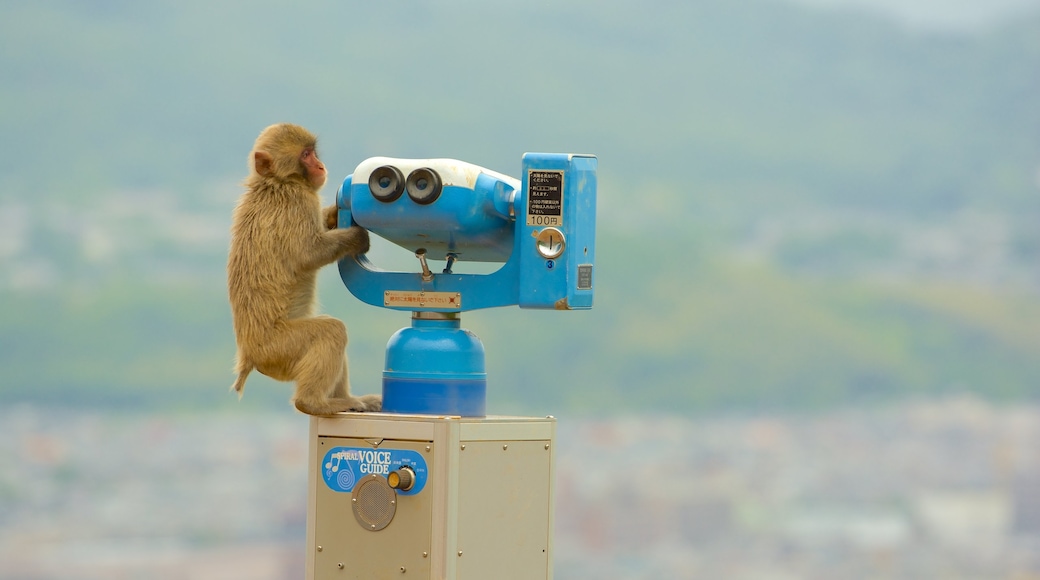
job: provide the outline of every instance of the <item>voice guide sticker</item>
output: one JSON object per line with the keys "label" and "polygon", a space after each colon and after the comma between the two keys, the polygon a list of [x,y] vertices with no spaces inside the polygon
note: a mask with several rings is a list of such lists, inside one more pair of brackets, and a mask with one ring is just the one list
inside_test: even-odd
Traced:
{"label": "voice guide sticker", "polygon": [[320,467],[322,477],[326,485],[332,490],[338,492],[351,492],[357,481],[368,475],[373,474],[385,477],[392,472],[405,467],[411,468],[415,475],[414,486],[409,491],[396,490],[399,495],[415,495],[423,489],[428,478],[427,464],[422,455],[416,451],[401,449],[380,449],[349,447],[333,447],[326,452]]}

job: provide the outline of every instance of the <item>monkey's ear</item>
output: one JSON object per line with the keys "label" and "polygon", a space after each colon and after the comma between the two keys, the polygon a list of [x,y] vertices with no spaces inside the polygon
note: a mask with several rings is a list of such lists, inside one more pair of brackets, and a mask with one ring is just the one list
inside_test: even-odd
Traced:
{"label": "monkey's ear", "polygon": [[271,155],[263,151],[254,151],[254,167],[256,172],[260,175],[265,177],[269,175],[273,168],[273,159]]}

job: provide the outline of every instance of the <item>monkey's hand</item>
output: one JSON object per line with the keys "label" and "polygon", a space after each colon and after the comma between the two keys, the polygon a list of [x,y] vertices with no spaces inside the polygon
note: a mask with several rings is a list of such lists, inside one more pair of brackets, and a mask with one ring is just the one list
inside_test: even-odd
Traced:
{"label": "monkey's hand", "polygon": [[365,229],[359,226],[352,226],[346,230],[353,233],[355,237],[354,241],[351,245],[350,250],[351,255],[357,255],[366,254],[370,248],[370,239],[369,232]]}
{"label": "monkey's hand", "polygon": [[370,248],[370,239],[369,232],[365,229],[357,225],[346,228],[341,228],[326,232],[325,236],[329,236],[335,239],[338,246],[338,254],[336,260],[341,259],[344,255],[355,256],[367,253]]}
{"label": "monkey's hand", "polygon": [[332,230],[338,228],[338,207],[335,203],[323,209],[323,216],[325,224],[327,230]]}

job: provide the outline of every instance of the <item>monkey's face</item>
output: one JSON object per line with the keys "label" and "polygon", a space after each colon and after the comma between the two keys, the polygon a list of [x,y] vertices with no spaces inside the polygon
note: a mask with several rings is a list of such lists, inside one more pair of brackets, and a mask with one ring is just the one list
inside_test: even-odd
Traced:
{"label": "monkey's face", "polygon": [[251,170],[262,180],[293,181],[301,181],[315,191],[321,188],[326,182],[328,172],[316,153],[316,137],[304,128],[297,125],[283,123],[269,126],[263,130],[255,142],[250,163]]}
{"label": "monkey's face", "polygon": [[300,162],[303,168],[303,174],[312,186],[316,189],[323,187],[327,179],[327,170],[323,163],[319,158],[316,151],[312,148],[305,148],[300,156]]}

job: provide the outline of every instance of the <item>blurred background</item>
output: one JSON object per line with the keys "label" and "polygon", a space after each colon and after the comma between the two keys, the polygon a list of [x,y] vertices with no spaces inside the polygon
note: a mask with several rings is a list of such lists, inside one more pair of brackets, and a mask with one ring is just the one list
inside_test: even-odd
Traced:
{"label": "blurred background", "polygon": [[[556,578],[582,578],[1040,578],[1040,0],[650,0],[334,2],[54,2],[0,2],[0,579],[102,578],[295,580],[303,577],[307,420],[288,404],[291,388],[253,373],[241,403],[229,391],[234,346],[224,275],[230,220],[252,143],[263,126],[288,120],[316,131],[330,178],[322,197],[331,204],[337,184],[368,156],[452,157],[518,177],[524,151],[595,153],[600,158],[596,307],[586,312],[477,311],[462,318],[487,347],[490,413],[558,416]],[[385,342],[409,317],[355,301],[329,267],[320,278],[323,310],[347,322],[354,392],[379,392]],[[413,263],[386,244],[374,247],[373,261]],[[675,474],[649,485],[648,474]]]}

